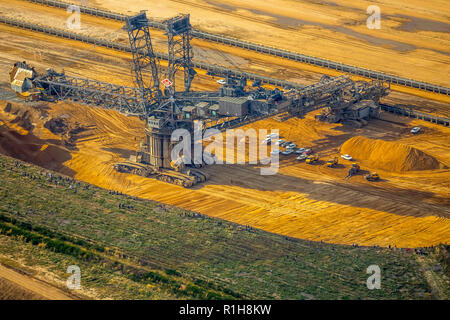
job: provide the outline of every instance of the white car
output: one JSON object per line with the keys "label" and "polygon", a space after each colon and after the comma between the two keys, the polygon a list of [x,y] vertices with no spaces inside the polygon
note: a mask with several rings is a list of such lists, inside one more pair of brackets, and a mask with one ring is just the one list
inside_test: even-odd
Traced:
{"label": "white car", "polygon": [[303,154],[303,152],[307,149],[303,148],[298,148],[295,152],[298,154]]}
{"label": "white car", "polygon": [[293,153],[295,151],[292,149],[288,149],[290,148],[287,149],[281,153],[284,155],[289,155]]}
{"label": "white car", "polygon": [[293,149],[294,149],[298,146],[294,143],[291,143],[287,145],[286,148]]}
{"label": "white car", "polygon": [[346,160],[352,160],[353,159],[350,155],[346,154],[342,155],[341,154],[341,158],[342,158]]}
{"label": "white car", "polygon": [[305,154],[300,154],[297,158],[297,160],[301,161],[306,159],[308,156]]}
{"label": "white car", "polygon": [[217,83],[221,84],[222,85],[226,84],[226,81],[222,79],[218,80],[217,79]]}
{"label": "white car", "polygon": [[268,138],[275,139],[279,137],[277,133],[270,133],[272,134],[268,134],[266,137]]}
{"label": "white car", "polygon": [[275,144],[276,145],[278,146],[279,145],[284,142],[286,142],[282,139],[280,139],[276,141]]}
{"label": "white car", "polygon": [[274,149],[276,150],[272,150],[270,153],[272,156],[280,154],[282,152],[278,149]]}
{"label": "white car", "polygon": [[271,144],[271,138],[267,138],[263,140],[262,144],[266,144],[267,145]]}
{"label": "white car", "polygon": [[416,133],[420,132],[421,128],[419,127],[413,127],[410,132],[413,134],[418,134]]}

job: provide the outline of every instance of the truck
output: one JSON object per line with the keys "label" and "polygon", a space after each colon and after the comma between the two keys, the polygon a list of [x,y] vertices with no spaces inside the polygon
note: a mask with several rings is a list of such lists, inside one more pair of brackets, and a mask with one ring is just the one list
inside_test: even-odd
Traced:
{"label": "truck", "polygon": [[312,155],[311,155],[306,158],[306,163],[308,164],[312,164],[317,163],[317,162],[319,159],[318,155],[316,154]]}
{"label": "truck", "polygon": [[365,176],[366,180],[369,181],[379,181],[380,179],[380,178],[378,174],[379,173],[374,172],[372,173],[370,173]]}
{"label": "truck", "polygon": [[329,159],[326,164],[328,167],[333,168],[337,166],[338,164],[338,157],[334,157],[334,158]]}

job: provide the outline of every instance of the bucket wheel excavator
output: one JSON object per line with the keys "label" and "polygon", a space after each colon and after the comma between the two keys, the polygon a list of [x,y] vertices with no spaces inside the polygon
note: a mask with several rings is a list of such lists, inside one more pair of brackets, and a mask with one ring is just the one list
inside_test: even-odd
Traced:
{"label": "bucket wheel excavator", "polygon": [[128,18],[125,27],[128,33],[133,57],[133,71],[135,75],[135,80],[141,93],[143,117],[146,119],[145,138],[135,156],[126,161],[114,164],[114,169],[120,172],[129,173],[152,178],[185,187],[190,187],[195,184],[205,182],[210,176],[201,170],[203,163],[191,164],[194,162],[185,155],[181,155],[176,159],[171,158],[174,143],[171,139],[172,132],[177,129],[186,129],[190,134],[190,145],[194,145],[193,139],[194,123],[192,119],[183,118],[175,96],[175,73],[181,66],[185,71],[185,92],[189,91],[190,84],[195,74],[191,60],[191,48],[189,43],[191,26],[188,15],[178,16],[168,21],[169,53],[168,78],[170,85],[165,87],[164,94],[160,89],[160,73],[159,62],[153,51],[147,18],[144,11],[135,16]]}

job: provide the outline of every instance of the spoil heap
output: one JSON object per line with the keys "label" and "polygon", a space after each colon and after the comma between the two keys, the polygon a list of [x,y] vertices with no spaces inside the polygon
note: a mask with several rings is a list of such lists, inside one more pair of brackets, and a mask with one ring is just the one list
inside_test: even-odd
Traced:
{"label": "spoil heap", "polygon": [[0,153],[42,166],[49,169],[59,169],[61,164],[71,158],[70,153],[66,150],[58,146],[47,144],[33,135],[32,134],[22,135],[13,130],[9,130],[4,128],[0,128]]}
{"label": "spoil heap", "polygon": [[[0,123],[0,153],[50,169],[55,170],[63,170],[62,163],[71,159],[70,153],[67,149],[70,145],[71,140],[64,137],[61,139],[45,128],[42,123],[49,124],[52,120],[45,122],[49,117],[47,111],[47,107],[43,105],[35,105],[27,107],[14,103],[7,103],[1,114],[2,119]],[[46,134],[42,134],[44,129]]]}
{"label": "spoil heap", "polygon": [[410,146],[396,142],[391,142],[371,139],[360,136],[356,136],[348,140],[342,145],[340,150],[342,154],[349,154],[356,159],[365,162],[372,167],[389,171],[400,172],[422,170],[429,170],[438,169],[444,167],[438,160],[422,151]]}

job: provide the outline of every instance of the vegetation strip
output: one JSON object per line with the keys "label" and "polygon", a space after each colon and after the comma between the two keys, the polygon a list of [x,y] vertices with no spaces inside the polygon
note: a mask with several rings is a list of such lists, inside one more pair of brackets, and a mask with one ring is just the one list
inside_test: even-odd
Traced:
{"label": "vegetation strip", "polygon": [[[58,251],[82,261],[104,264],[114,272],[123,274],[134,282],[152,286],[156,285],[172,296],[208,299],[260,298],[267,299],[303,299],[311,296],[317,299],[376,298],[430,298],[431,290],[414,257],[414,253],[398,249],[366,248],[324,244],[284,237],[259,230],[245,229],[231,223],[208,218],[197,213],[166,206],[150,201],[130,197],[102,189],[55,174],[45,170],[0,156],[0,230],[14,238],[21,238],[53,252]],[[367,291],[365,268],[372,263],[380,264],[384,275],[384,291]],[[152,269],[139,263],[133,256],[138,256],[152,263]],[[434,255],[435,248],[426,249],[427,254]],[[20,187],[21,193],[13,192]]]}

